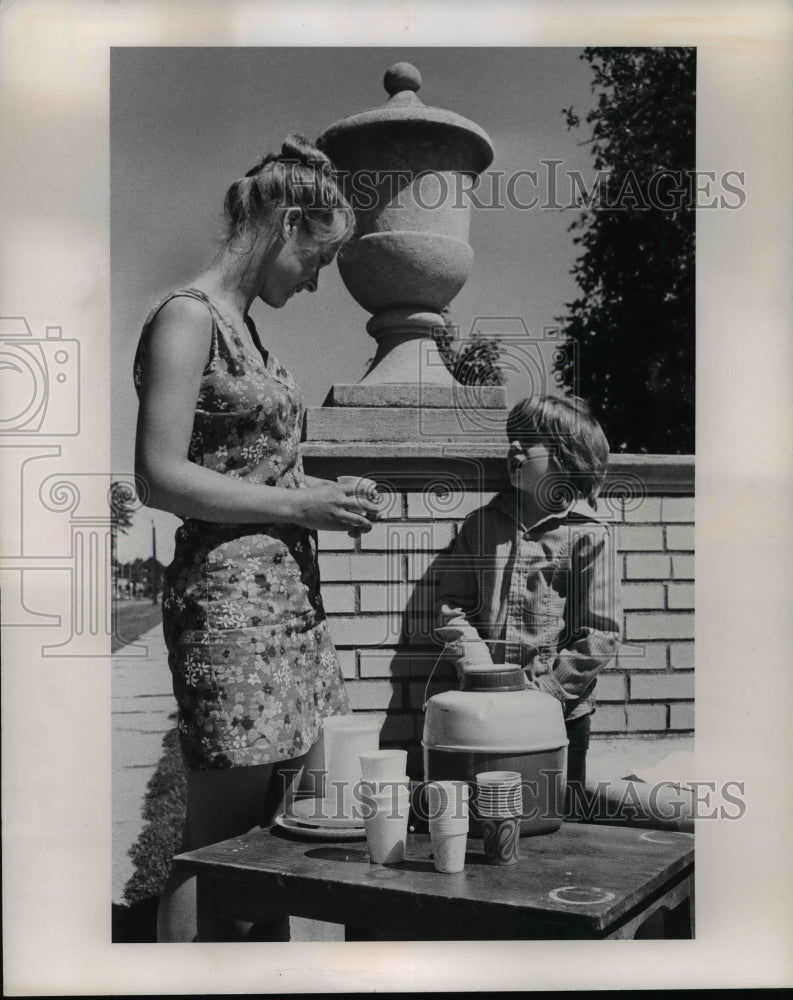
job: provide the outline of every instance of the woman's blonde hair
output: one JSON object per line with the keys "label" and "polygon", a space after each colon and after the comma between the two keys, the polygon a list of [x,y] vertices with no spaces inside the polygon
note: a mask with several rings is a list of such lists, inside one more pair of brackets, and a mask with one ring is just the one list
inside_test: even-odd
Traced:
{"label": "woman's blonde hair", "polygon": [[232,183],[227,192],[224,205],[227,226],[226,241],[230,242],[263,225],[275,225],[277,208],[299,207],[302,212],[303,224],[315,241],[322,245],[339,247],[351,236],[355,225],[354,215],[338,184],[333,166],[328,157],[299,134],[291,133],[283,142],[280,153],[268,153],[242,178]]}

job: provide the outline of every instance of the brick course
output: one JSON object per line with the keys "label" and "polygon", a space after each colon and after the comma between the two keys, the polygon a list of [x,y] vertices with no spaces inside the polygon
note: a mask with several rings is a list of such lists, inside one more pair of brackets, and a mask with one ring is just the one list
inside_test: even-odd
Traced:
{"label": "brick course", "polygon": [[669,578],[671,561],[669,555],[643,555],[634,554],[625,556],[625,580],[649,579],[664,580]]}
{"label": "brick course", "polygon": [[657,497],[645,497],[640,499],[626,501],[624,507],[624,520],[629,523],[636,522],[647,522],[656,523],[661,521],[661,498]]}
{"label": "brick course", "polygon": [[665,528],[666,546],[667,550],[684,550],[693,551],[695,547],[695,531],[693,525],[670,525]]}

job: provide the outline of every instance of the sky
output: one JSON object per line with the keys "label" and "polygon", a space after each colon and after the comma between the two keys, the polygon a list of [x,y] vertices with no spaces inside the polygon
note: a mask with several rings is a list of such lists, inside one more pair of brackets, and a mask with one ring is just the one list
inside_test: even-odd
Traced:
{"label": "sky", "polygon": [[[562,109],[572,105],[580,114],[592,106],[591,69],[573,48],[114,48],[111,52],[110,152],[111,164],[112,449],[114,473],[129,473],[133,467],[136,403],[131,369],[140,328],[149,310],[169,289],[187,284],[212,260],[222,228],[222,203],[228,185],[254,165],[265,151],[278,150],[286,133],[296,130],[313,140],[333,122],[386,101],[382,74],[396,61],[411,61],[423,75],[419,96],[425,104],[458,112],[487,131],[495,149],[494,161],[477,189],[482,206],[472,211],[470,241],[475,256],[471,276],[450,307],[463,339],[475,328],[504,334],[507,341],[526,326],[537,345],[577,292],[570,271],[578,252],[568,228],[576,213],[572,208],[517,207],[545,189],[544,180],[553,169],[561,180],[559,203],[566,203],[565,171],[580,171],[586,180],[594,174],[584,130],[568,131]],[[309,406],[321,404],[333,383],[359,381],[376,346],[364,329],[369,315],[348,295],[334,263],[321,273],[318,292],[296,296],[280,311],[257,302],[251,310],[264,345],[294,374]],[[156,526],[158,558],[166,563],[172,556],[176,517],[147,509],[137,512],[132,530],[118,541],[121,561],[151,554],[151,523]],[[525,364],[506,356],[508,404],[526,394]],[[527,178],[516,181],[514,203],[506,205],[506,179],[525,169],[538,171],[538,188]],[[554,169],[543,161],[562,161]]]}

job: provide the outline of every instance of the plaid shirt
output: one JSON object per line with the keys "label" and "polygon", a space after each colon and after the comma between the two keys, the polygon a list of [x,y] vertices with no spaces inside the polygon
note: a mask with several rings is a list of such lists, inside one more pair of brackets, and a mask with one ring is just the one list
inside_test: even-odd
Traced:
{"label": "plaid shirt", "polygon": [[547,691],[562,701],[567,721],[594,711],[594,691],[597,673],[616,656],[620,640],[621,612],[614,548],[606,525],[572,507],[527,526],[521,521],[517,492],[510,489],[467,517],[441,573],[435,606],[435,637],[448,645],[447,651],[460,674],[467,665],[505,662],[519,664],[524,669],[530,686]]}

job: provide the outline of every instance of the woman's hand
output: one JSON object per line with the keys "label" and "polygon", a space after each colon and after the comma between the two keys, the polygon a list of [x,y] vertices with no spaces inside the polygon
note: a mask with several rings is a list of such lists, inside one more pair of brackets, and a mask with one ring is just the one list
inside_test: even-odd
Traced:
{"label": "woman's hand", "polygon": [[372,526],[368,518],[376,516],[380,506],[371,498],[376,495],[377,487],[373,481],[355,477],[341,477],[340,481],[319,486],[312,486],[294,491],[295,514],[292,520],[304,527],[315,530],[354,530],[364,533],[370,531]]}
{"label": "woman's hand", "polygon": [[[336,481],[341,485],[348,483],[355,484],[357,495],[361,495],[374,502],[380,504],[383,499],[378,490],[377,484],[372,480],[365,477],[345,476],[340,476]],[[348,535],[352,538],[360,538],[362,531],[360,528],[353,528],[348,531]],[[376,518],[379,510],[374,515],[368,514],[367,517],[371,520]]]}

